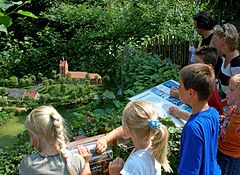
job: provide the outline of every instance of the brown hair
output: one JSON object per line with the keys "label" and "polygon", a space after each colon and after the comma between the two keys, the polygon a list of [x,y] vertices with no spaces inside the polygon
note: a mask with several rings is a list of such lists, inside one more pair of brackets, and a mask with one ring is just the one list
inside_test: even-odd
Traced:
{"label": "brown hair", "polygon": [[217,57],[217,52],[216,48],[211,47],[207,46],[203,46],[201,47],[195,51],[195,55],[201,58],[204,63],[207,64],[212,64],[214,67],[217,62],[218,56]]}
{"label": "brown hair", "polygon": [[205,64],[195,63],[197,64],[192,64],[185,67],[181,69],[180,74],[180,79],[181,79],[186,90],[192,89],[196,91],[198,95],[198,98],[200,101],[205,100],[207,101],[209,98],[213,90],[215,83],[215,79],[214,72],[212,68]]}
{"label": "brown hair", "polygon": [[160,163],[167,172],[171,172],[171,168],[167,159],[167,152],[168,140],[169,134],[167,129],[165,125],[164,127],[161,123],[160,128],[156,129],[151,128],[150,125],[150,120],[153,119],[158,120],[158,116],[157,115],[156,110],[152,104],[148,102],[142,101],[136,101],[128,103],[123,112],[122,121],[123,125],[125,125],[135,133],[139,139],[143,142],[147,142],[151,140],[152,138],[152,147],[153,155],[157,161],[161,162]]}
{"label": "brown hair", "polygon": [[214,26],[214,22],[209,12],[207,11],[202,11],[198,13],[197,13],[193,18],[196,23],[197,27],[203,29],[208,30],[212,30]]}

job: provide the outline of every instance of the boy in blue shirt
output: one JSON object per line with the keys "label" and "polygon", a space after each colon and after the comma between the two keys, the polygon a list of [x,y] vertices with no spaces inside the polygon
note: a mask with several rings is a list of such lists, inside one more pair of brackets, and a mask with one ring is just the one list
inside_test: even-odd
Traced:
{"label": "boy in blue shirt", "polygon": [[189,119],[183,129],[181,137],[180,160],[178,170],[179,175],[221,175],[221,170],[217,163],[218,134],[219,130],[219,121],[218,112],[213,108],[208,106],[207,102],[213,90],[215,82],[214,72],[208,65],[204,64],[194,64],[184,67],[180,72],[180,78],[179,97],[182,102],[186,103],[192,107],[192,113]]}

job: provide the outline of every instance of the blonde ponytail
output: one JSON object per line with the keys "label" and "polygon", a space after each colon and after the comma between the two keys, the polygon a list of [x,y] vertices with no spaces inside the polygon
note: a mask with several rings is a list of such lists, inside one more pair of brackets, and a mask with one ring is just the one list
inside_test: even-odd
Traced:
{"label": "blonde ponytail", "polygon": [[165,126],[161,124],[160,129],[154,129],[156,133],[153,138],[152,141],[152,147],[153,155],[157,161],[161,164],[166,172],[172,172],[172,170],[169,164],[169,162],[167,158],[167,152],[168,142],[169,134],[167,129],[166,126]]}
{"label": "blonde ponytail", "polygon": [[71,167],[71,164],[68,159],[69,155],[69,153],[67,149],[66,148],[65,140],[66,134],[66,130],[64,130],[63,123],[63,119],[57,111],[53,108],[52,109],[53,112],[49,115],[53,118],[53,124],[55,127],[56,137],[59,148],[60,146],[60,151],[67,165],[67,169],[69,173],[69,175],[75,175],[76,173],[76,171],[72,165]]}
{"label": "blonde ponytail", "polygon": [[125,125],[133,131],[142,142],[147,142],[151,141],[152,143],[152,149],[153,155],[157,161],[161,164],[166,172],[171,172],[172,170],[167,159],[167,154],[168,140],[169,134],[167,128],[159,122],[156,110],[152,103],[143,101],[136,101],[128,103],[123,112],[122,121],[123,125]]}

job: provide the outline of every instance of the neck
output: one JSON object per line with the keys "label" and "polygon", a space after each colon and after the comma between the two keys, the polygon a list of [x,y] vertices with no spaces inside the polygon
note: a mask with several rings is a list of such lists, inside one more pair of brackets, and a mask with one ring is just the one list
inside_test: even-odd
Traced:
{"label": "neck", "polygon": [[45,147],[45,148],[41,150],[40,154],[44,156],[48,156],[55,155],[60,153],[59,149],[55,146],[52,147],[48,146],[49,147]]}
{"label": "neck", "polygon": [[237,50],[233,50],[235,51],[226,51],[225,53],[226,57],[225,60],[230,61],[234,58],[238,56],[239,55],[239,51]]}
{"label": "neck", "polygon": [[205,39],[213,33],[213,30],[206,30],[203,32],[203,36]]}
{"label": "neck", "polygon": [[194,104],[192,104],[192,114],[195,114],[202,111],[209,109],[209,106],[207,102],[205,101],[198,101]]}
{"label": "neck", "polygon": [[141,143],[143,142],[136,140],[138,139],[132,139],[134,144],[135,150],[136,151],[142,149],[150,148],[151,146],[151,142],[149,139],[149,141],[145,143]]}

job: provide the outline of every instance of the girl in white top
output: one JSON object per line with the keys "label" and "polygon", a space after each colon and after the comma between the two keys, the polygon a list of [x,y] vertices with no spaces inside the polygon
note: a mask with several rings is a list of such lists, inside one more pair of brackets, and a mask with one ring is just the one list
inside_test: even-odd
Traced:
{"label": "girl in white top", "polygon": [[86,175],[90,173],[89,161],[90,157],[90,150],[79,146],[79,153],[82,155],[71,153],[66,149],[65,141],[66,137],[66,130],[64,126],[64,120],[61,116],[53,107],[49,106],[40,106],[33,110],[27,117],[25,123],[29,133],[32,144],[39,151],[23,158],[20,164],[19,170],[19,174],[30,175],[46,174],[59,175]]}
{"label": "girl in white top", "polygon": [[129,103],[125,108],[123,112],[122,121],[122,125],[125,135],[130,137],[132,140],[135,148],[128,158],[125,164],[121,158],[117,158],[109,163],[109,174],[112,175],[122,174],[123,175],[161,175],[161,166],[168,172],[172,172],[166,155],[167,154],[168,136],[169,136],[167,128],[159,122],[156,110],[152,104],[148,102],[140,101],[135,101]]}

